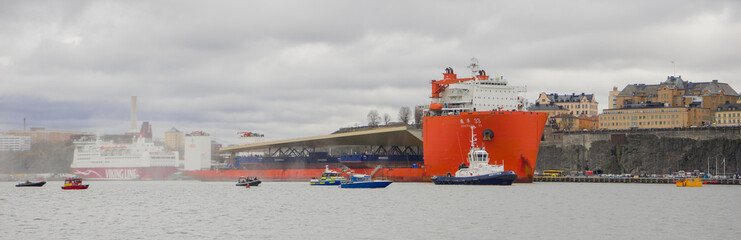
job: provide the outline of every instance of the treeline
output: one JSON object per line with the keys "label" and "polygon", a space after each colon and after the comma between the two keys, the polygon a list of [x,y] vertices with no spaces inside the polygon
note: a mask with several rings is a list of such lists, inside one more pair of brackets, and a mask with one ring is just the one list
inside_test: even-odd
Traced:
{"label": "treeline", "polygon": [[0,152],[0,173],[5,174],[28,173],[67,173],[71,172],[70,165],[72,162],[74,147],[71,141],[57,143],[43,142],[32,144],[31,150],[25,151]]}
{"label": "treeline", "polygon": [[[416,107],[413,113],[409,107],[401,107],[397,114],[397,118],[398,122],[404,125],[408,125],[414,120],[415,125],[421,125],[422,114],[422,110]],[[377,110],[370,110],[366,117],[368,121],[368,126],[372,127],[376,127],[382,125],[388,125],[393,124],[391,115],[387,113],[380,115]]]}

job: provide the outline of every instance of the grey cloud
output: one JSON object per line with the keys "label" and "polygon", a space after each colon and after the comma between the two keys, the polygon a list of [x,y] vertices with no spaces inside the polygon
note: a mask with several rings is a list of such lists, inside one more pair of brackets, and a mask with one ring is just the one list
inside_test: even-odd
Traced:
{"label": "grey cloud", "polygon": [[3,116],[0,131],[18,128],[17,118],[25,113],[49,127],[102,130],[114,133],[128,130],[128,98],[133,95],[139,96],[140,120],[149,120],[155,127],[155,136],[173,126],[184,131],[205,130],[222,139],[234,138],[237,130],[257,131],[275,139],[326,134],[339,128],[365,123],[365,116],[372,108],[395,117],[399,107],[429,103],[429,80],[440,79],[443,68],[452,66],[460,76],[468,77],[468,60],[475,56],[491,76],[504,75],[512,85],[527,85],[531,102],[541,91],[564,93],[595,93],[604,109],[608,90],[633,83],[655,83],[672,74],[671,60],[677,62],[677,73],[692,81],[722,80],[738,88],[740,55],[733,50],[741,40],[739,4],[733,1],[704,2],[672,1],[491,2],[487,1],[459,2],[401,1],[391,2],[301,1],[212,1],[207,3],[194,1],[104,1],[48,2],[7,1],[0,3],[0,43],[5,47],[0,54],[0,98]]}

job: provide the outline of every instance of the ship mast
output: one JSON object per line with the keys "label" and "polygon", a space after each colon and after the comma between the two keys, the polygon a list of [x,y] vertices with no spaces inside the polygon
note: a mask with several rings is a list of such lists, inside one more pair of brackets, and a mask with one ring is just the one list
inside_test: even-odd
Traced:
{"label": "ship mast", "polygon": [[471,75],[474,82],[479,78],[475,77],[479,74],[479,63],[478,59],[474,57],[475,58],[471,58],[471,64],[467,67],[470,68],[472,73]]}

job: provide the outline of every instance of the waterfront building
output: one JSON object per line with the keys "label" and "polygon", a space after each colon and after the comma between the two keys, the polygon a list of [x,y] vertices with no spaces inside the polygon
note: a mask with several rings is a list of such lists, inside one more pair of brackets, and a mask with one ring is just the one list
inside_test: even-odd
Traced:
{"label": "waterfront building", "polygon": [[32,128],[29,130],[12,130],[7,132],[6,135],[19,136],[26,136],[31,138],[31,144],[37,144],[41,142],[61,143],[62,142],[71,141],[79,138],[83,136],[94,136],[94,133],[89,133],[73,131],[59,130],[48,130],[44,128]]}
{"label": "waterfront building", "polygon": [[579,127],[581,130],[585,130],[590,131],[597,130],[599,121],[598,116],[593,116],[583,115],[585,114],[578,116],[579,122]]}
{"label": "waterfront building", "polygon": [[563,131],[577,131],[578,129],[578,118],[570,114],[560,114],[558,115],[553,117],[553,119],[556,124],[558,130]]}
{"label": "waterfront building", "polygon": [[210,135],[201,131],[197,131],[185,135],[184,140],[185,147],[184,154],[184,170],[188,171],[199,170],[207,170],[211,168],[211,152],[212,148]]}
{"label": "waterfront building", "polygon": [[635,128],[639,129],[662,128],[674,128],[681,127],[702,126],[711,122],[712,117],[711,110],[694,105],[689,107],[677,106],[671,106],[667,107],[662,103],[649,103],[645,104],[638,104],[624,105],[623,108],[613,109],[606,109],[599,116],[599,122],[598,124],[600,129],[614,130]]}
{"label": "waterfront building", "polygon": [[697,83],[685,81],[680,77],[668,76],[665,81],[655,85],[639,84],[628,85],[616,96],[617,104],[613,109],[619,109],[628,105],[637,104],[662,103],[665,107],[689,107],[692,105],[702,108],[708,109],[714,112],[720,104],[737,101],[739,97],[738,93],[726,83],[721,83],[716,80],[709,82],[699,82]]}
{"label": "waterfront building", "polygon": [[553,117],[555,123],[559,131],[589,131],[596,130],[598,125],[598,119],[595,115],[594,117],[583,114],[578,116],[576,116],[569,114],[560,114]]}
{"label": "waterfront building", "polygon": [[536,103],[528,107],[528,111],[537,112],[544,112],[548,113],[548,120],[545,126],[557,126],[555,119],[555,117],[564,114],[570,114],[570,110],[560,105],[557,105],[552,102],[549,104],[540,104],[540,102],[536,102]]}
{"label": "waterfront building", "polygon": [[31,136],[22,136],[4,135],[0,134],[0,151],[25,151],[30,150],[31,146]]}
{"label": "waterfront building", "polygon": [[608,99],[609,103],[608,103],[610,107],[608,108],[610,109],[614,109],[618,108],[617,101],[617,95],[621,92],[619,91],[618,91],[617,87],[613,87],[613,90],[609,92]]}
{"label": "waterfront building", "polygon": [[164,141],[166,149],[174,151],[182,152],[184,149],[184,133],[173,127],[164,134]]}
{"label": "waterfront building", "polygon": [[581,93],[581,94],[561,95],[555,93],[547,94],[543,91],[535,102],[541,105],[553,104],[561,106],[569,110],[569,114],[576,116],[582,115],[595,116],[598,114],[598,103],[595,98],[593,94],[587,94]]}
{"label": "waterfront building", "polygon": [[715,126],[737,126],[741,125],[741,103],[732,104],[728,104],[722,104],[717,107],[715,114]]}
{"label": "waterfront building", "polygon": [[223,145],[213,140],[211,140],[211,153],[214,154],[218,154],[220,150],[223,146]]}

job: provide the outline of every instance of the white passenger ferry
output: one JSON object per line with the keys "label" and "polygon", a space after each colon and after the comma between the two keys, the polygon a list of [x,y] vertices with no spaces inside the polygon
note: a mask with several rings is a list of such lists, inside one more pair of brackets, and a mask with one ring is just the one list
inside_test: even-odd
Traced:
{"label": "white passenger ferry", "polygon": [[157,146],[143,138],[139,138],[135,139],[133,144],[117,144],[102,141],[98,138],[94,139],[85,139],[74,142],[75,148],[71,168],[74,174],[81,178],[90,179],[119,180],[156,179],[165,179],[172,174],[178,171],[178,161],[179,157],[178,152],[165,151],[163,147]]}

